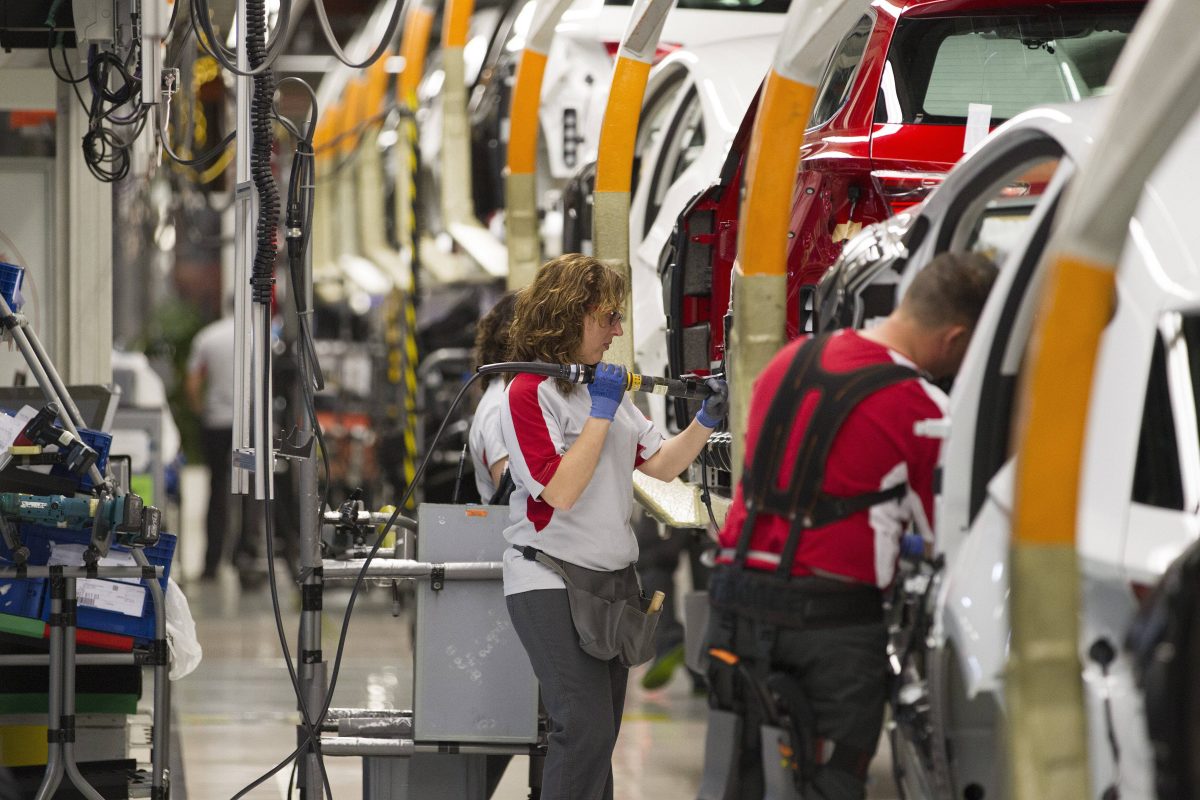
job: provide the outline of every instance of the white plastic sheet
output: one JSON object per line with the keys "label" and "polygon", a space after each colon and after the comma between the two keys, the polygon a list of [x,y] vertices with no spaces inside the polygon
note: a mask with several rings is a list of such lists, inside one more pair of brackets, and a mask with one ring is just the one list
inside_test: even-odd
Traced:
{"label": "white plastic sheet", "polygon": [[193,672],[202,659],[202,648],[197,638],[195,624],[185,595],[173,579],[169,579],[165,600],[166,614],[166,633],[170,658],[169,679],[178,680]]}

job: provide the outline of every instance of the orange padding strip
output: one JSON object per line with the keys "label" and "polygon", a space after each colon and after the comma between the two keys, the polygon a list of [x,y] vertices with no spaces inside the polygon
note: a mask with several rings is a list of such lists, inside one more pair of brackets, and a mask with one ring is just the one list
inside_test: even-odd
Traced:
{"label": "orange padding strip", "polygon": [[443,47],[464,47],[467,41],[470,19],[473,13],[474,5],[474,0],[447,0],[446,19],[443,35]]}
{"label": "orange padding strip", "polygon": [[546,55],[527,48],[523,52],[518,66],[510,110],[511,125],[507,156],[510,174],[533,174],[536,169],[538,115],[540,96],[547,59]]}
{"label": "orange padding strip", "polygon": [[1042,321],[1031,344],[1027,383],[1018,406],[1022,417],[1017,464],[1014,540],[1015,544],[1068,545],[1074,542],[1082,457],[1095,361],[1101,335],[1113,311],[1115,272],[1110,266],[1068,255],[1060,255],[1053,265],[1042,299],[1040,314]]}
{"label": "orange padding strip", "polygon": [[710,656],[719,660],[730,666],[736,665],[740,660],[737,655],[727,650],[716,648],[710,648],[708,652]]}
{"label": "orange padding strip", "polygon": [[804,131],[815,97],[814,87],[784,77],[772,70],[768,76],[753,130],[747,161],[745,198],[742,205],[739,244],[739,262],[744,275],[783,275],[786,270],[788,235],[792,200]]}
{"label": "orange padding strip", "polygon": [[629,192],[631,188],[634,150],[641,108],[651,64],[623,57],[617,59],[600,135],[596,173],[595,192]]}
{"label": "orange padding strip", "polygon": [[404,59],[404,67],[397,84],[398,102],[402,104],[415,104],[416,91],[422,77],[434,16],[432,11],[423,7],[418,7],[409,14],[402,38],[400,54]]}
{"label": "orange padding strip", "polygon": [[366,71],[366,90],[364,94],[364,117],[369,118],[378,113],[382,108],[387,92],[387,87],[390,77],[387,71],[387,57],[382,57]]}

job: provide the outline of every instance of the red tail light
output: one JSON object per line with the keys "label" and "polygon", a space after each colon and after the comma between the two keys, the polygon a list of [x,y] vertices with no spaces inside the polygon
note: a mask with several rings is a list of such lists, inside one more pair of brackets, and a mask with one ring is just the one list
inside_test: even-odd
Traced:
{"label": "red tail light", "polygon": [[[682,45],[675,43],[659,43],[656,48],[655,55],[652,63],[656,64],[672,52],[680,48]],[[615,60],[618,56],[621,44],[619,41],[605,41],[603,44],[609,56]]]}
{"label": "red tail light", "polygon": [[881,170],[874,170],[871,174],[878,191],[888,204],[893,215],[919,203],[944,180],[944,174],[933,172],[916,172]]}
{"label": "red tail light", "polygon": [[1144,604],[1146,600],[1153,592],[1154,586],[1131,580],[1130,585],[1131,590],[1139,604]]}

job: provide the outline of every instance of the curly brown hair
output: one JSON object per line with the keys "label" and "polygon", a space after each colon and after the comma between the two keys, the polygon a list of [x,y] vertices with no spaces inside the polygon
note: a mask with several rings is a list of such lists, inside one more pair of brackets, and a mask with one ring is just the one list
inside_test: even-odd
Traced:
{"label": "curly brown hair", "polygon": [[[579,254],[566,254],[548,262],[540,268],[533,283],[518,292],[514,318],[510,331],[509,358],[518,361],[542,361],[557,364],[566,364],[574,361],[582,342],[584,319],[590,312],[606,313],[621,310],[627,289],[624,277],[595,258]],[[557,384],[564,393],[570,393],[572,384],[559,380]]]}
{"label": "curly brown hair", "polygon": [[[481,318],[477,326],[475,341],[475,352],[476,366],[504,361],[508,357],[510,328],[513,320],[516,296],[515,292],[508,292],[501,297],[487,314]],[[500,378],[500,375],[484,375],[483,386],[489,385],[493,379]]]}

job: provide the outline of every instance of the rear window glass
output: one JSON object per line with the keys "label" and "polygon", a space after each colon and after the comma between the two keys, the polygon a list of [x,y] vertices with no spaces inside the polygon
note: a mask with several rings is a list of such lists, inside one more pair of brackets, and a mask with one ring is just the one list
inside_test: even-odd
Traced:
{"label": "rear window glass", "polygon": [[990,123],[997,124],[1039,103],[1079,101],[1104,89],[1115,62],[1137,19],[1140,6],[1049,12],[1038,14],[904,18],[898,23],[888,56],[876,110],[876,122],[895,124],[965,124],[970,104],[991,106]]}
{"label": "rear window glass", "polygon": [[[789,0],[678,0],[675,7],[686,9],[760,12],[775,13],[784,13],[788,10]],[[605,0],[605,5],[633,6],[632,0]]]}

